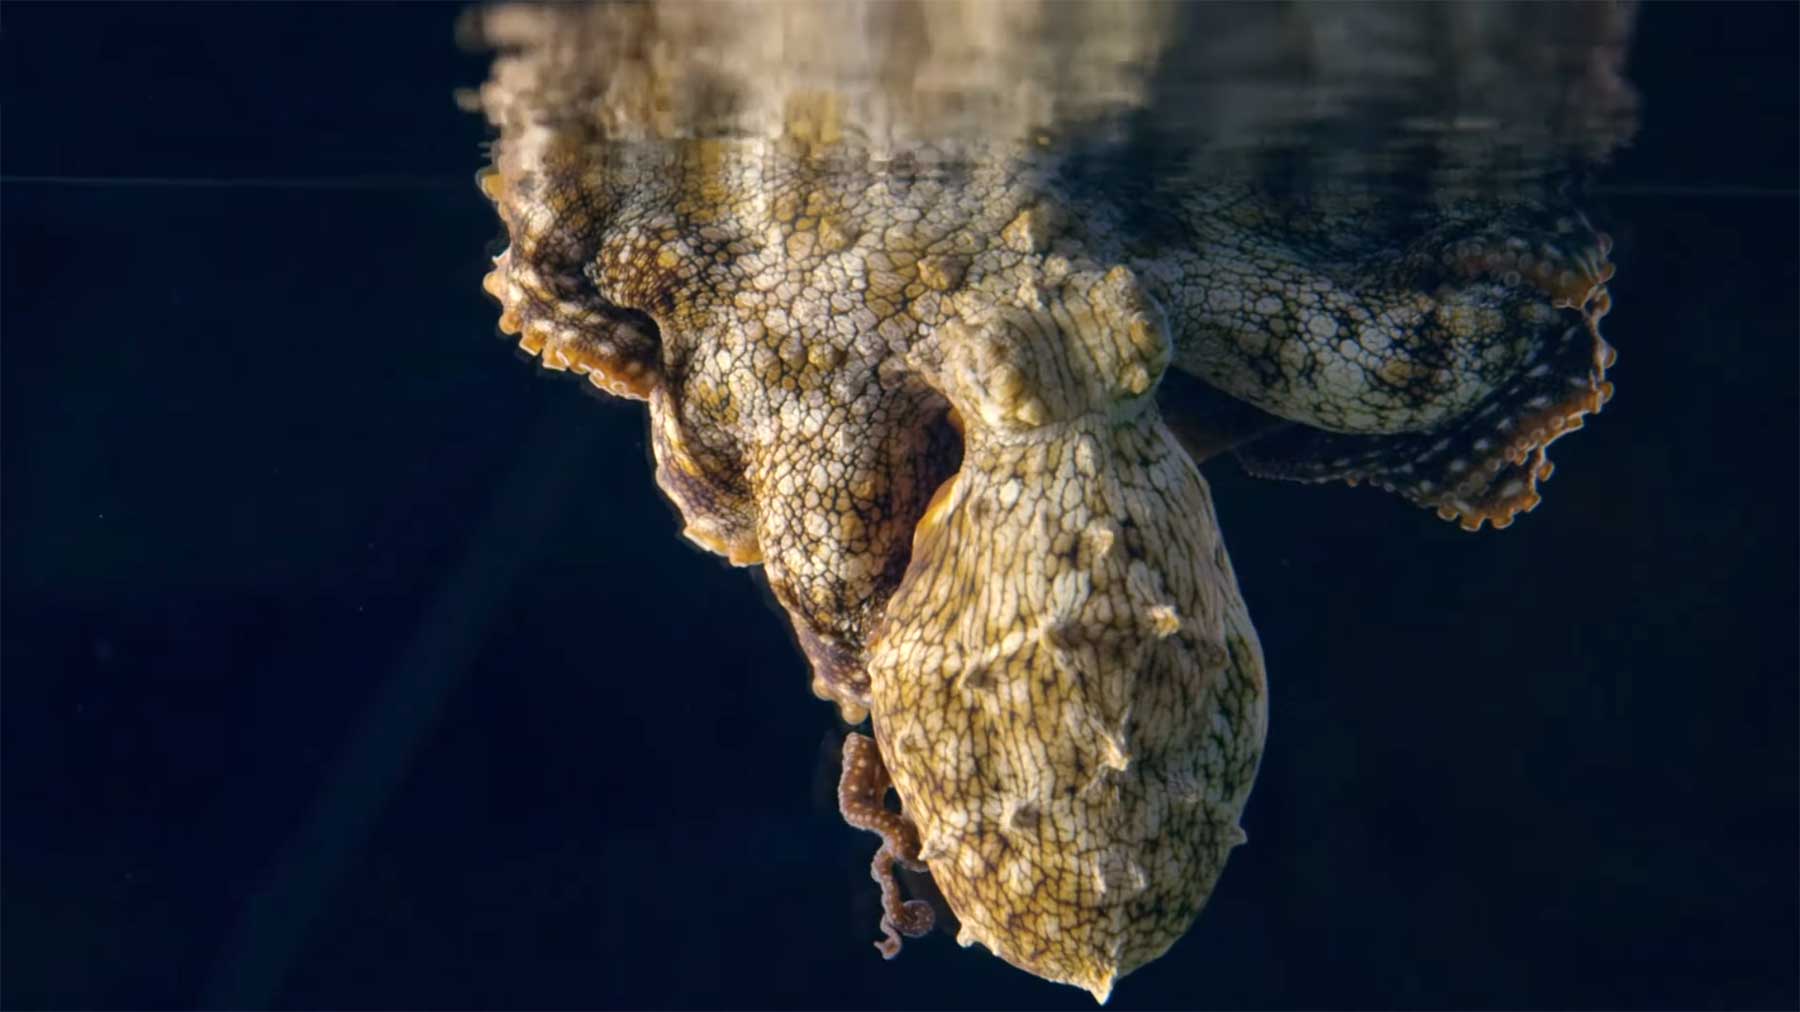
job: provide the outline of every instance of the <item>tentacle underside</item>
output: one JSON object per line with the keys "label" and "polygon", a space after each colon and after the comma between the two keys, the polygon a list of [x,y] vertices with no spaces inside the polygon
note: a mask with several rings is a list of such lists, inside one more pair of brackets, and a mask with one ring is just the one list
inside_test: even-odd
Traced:
{"label": "tentacle underside", "polygon": [[1253,474],[1306,481],[1343,480],[1387,488],[1470,529],[1505,526],[1540,502],[1538,483],[1551,475],[1545,448],[1605,405],[1613,390],[1605,375],[1616,355],[1598,328],[1610,307],[1611,241],[1571,213],[1557,217],[1526,208],[1463,209],[1409,235],[1373,225],[1371,215],[1346,199],[1284,205],[1240,197],[1188,201],[1191,246],[1143,268],[1163,283],[1176,326],[1176,366],[1295,424],[1238,449]]}

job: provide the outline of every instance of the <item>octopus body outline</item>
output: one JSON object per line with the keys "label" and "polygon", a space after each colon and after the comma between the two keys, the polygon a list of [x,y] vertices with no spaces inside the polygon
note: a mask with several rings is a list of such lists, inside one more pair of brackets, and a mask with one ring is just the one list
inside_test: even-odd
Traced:
{"label": "octopus body outline", "polygon": [[[509,236],[483,286],[502,305],[500,327],[547,368],[578,372],[604,392],[648,402],[656,481],[681,512],[686,538],[740,566],[761,565],[812,669],[812,691],[874,735],[847,735],[838,797],[845,820],[882,838],[870,869],[882,892],[882,955],[932,928],[931,905],[904,897],[893,866],[929,875],[960,922],[958,941],[1105,1000],[1118,978],[1165,953],[1195,919],[1234,846],[1267,731],[1264,662],[1196,462],[1229,448],[1257,475],[1380,486],[1471,530],[1504,527],[1538,504],[1550,446],[1609,400],[1612,351],[1597,326],[1610,307],[1611,243],[1576,212],[1486,201],[1451,204],[1402,238],[1368,226],[1381,210],[1352,192],[1285,199],[1247,185],[1111,184],[1066,136],[893,141],[860,128],[891,111],[830,89],[780,88],[764,129],[709,135],[676,111],[717,88],[628,43],[645,32],[642,9],[540,18],[502,10],[485,27],[502,52],[480,101],[501,137],[481,182]],[[1161,394],[1197,383],[1214,393],[1209,415]]]}

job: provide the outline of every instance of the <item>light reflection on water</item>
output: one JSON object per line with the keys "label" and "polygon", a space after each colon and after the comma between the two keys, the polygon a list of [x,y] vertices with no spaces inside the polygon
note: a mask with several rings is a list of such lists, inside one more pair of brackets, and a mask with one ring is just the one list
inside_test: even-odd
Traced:
{"label": "light reflection on water", "polygon": [[[590,109],[608,105],[612,140],[771,137],[786,131],[794,103],[826,93],[842,104],[838,126],[894,171],[893,157],[1051,150],[1105,167],[1110,185],[1247,183],[1275,189],[1359,187],[1415,198],[1506,195],[1536,198],[1577,171],[1603,167],[1636,133],[1640,103],[1623,72],[1636,12],[1631,3],[1210,3],[909,0],[760,3],[716,2],[547,8],[520,5],[470,9],[458,27],[469,49],[512,49],[552,36],[563,58],[592,67]],[[366,174],[324,177],[4,175],[3,183],[141,188],[382,189],[467,188],[465,174],[439,176]],[[1787,196],[1793,191],[1707,187],[1705,196]],[[621,104],[648,69],[659,77],[651,92]],[[478,96],[466,89],[457,101],[474,111]]]}
{"label": "light reflection on water", "polygon": [[[510,49],[551,38],[556,59],[590,68],[574,107],[600,118],[611,141],[773,137],[803,129],[829,130],[876,163],[930,152],[936,161],[1045,156],[1094,159],[1116,176],[1154,174],[1160,182],[1246,183],[1283,188],[1351,185],[1419,194],[1497,195],[1558,178],[1568,169],[1602,164],[1636,129],[1637,97],[1622,73],[1635,11],[1629,4],[1571,4],[947,2],[902,0],[864,3],[717,3],[581,9],[502,8],[471,15],[463,24],[467,43]],[[825,110],[808,123],[808,103],[823,101]]]}

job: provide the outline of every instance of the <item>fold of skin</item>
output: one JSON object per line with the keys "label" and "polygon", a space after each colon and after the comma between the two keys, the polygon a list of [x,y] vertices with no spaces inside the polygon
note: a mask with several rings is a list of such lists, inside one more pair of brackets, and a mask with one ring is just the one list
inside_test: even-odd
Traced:
{"label": "fold of skin", "polygon": [[[501,136],[483,183],[510,239],[484,286],[502,303],[501,327],[548,368],[576,371],[609,393],[648,401],[657,482],[681,510],[686,537],[740,566],[761,564],[811,666],[813,690],[853,725],[872,717],[875,740],[851,736],[840,795],[847,820],[884,838],[872,871],[883,886],[885,955],[930,926],[929,910],[902,900],[890,865],[927,869],[963,925],[961,934],[1027,971],[1107,996],[1117,978],[1166,951],[1200,910],[1233,846],[1266,733],[1261,652],[1224,549],[1207,485],[1164,421],[1165,373],[1174,369],[1286,427],[1239,450],[1252,471],[1274,477],[1375,483],[1468,527],[1503,526],[1537,503],[1549,445],[1606,402],[1612,353],[1597,327],[1609,304],[1609,243],[1573,211],[1469,201],[1443,206],[1433,220],[1394,230],[1365,200],[1320,194],[1295,202],[1242,186],[1163,180],[1128,187],[1077,154],[1027,136],[933,143],[858,135],[843,110],[893,114],[913,92],[744,90],[719,106],[770,131],[703,137],[664,117],[720,96],[714,65],[758,82],[755,46],[719,62],[732,37],[692,7],[501,11],[488,27],[508,46],[480,98]],[[630,33],[690,32],[706,46],[649,47]],[[933,21],[960,7],[877,8]],[[971,40],[1000,45],[1017,34],[1002,23]]]}

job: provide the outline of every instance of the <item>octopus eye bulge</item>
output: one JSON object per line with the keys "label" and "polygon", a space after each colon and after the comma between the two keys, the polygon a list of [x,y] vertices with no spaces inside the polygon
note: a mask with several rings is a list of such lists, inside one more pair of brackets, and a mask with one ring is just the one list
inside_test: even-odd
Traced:
{"label": "octopus eye bulge", "polygon": [[[1381,488],[1470,531],[1506,527],[1538,505],[1552,467],[1546,450],[1608,402],[1614,353],[1598,326],[1610,307],[1611,245],[1549,183],[1498,192],[1443,165],[1428,201],[1298,167],[1272,180],[1265,149],[1220,136],[1234,125],[1190,74],[1277,10],[1075,3],[946,3],[790,4],[779,19],[724,4],[498,8],[479,14],[480,36],[497,54],[479,104],[499,135],[480,185],[507,230],[484,286],[499,304],[500,328],[546,368],[573,372],[607,393],[647,404],[655,481],[679,509],[685,537],[739,566],[760,566],[803,651],[812,691],[854,728],[844,741],[839,799],[845,821],[879,838],[871,866],[883,912],[870,937],[887,958],[952,914],[958,942],[1105,1001],[1120,978],[1169,951],[1199,915],[1235,847],[1265,743],[1265,661],[1199,463],[1301,482],[1345,482]],[[1595,108],[1548,91],[1624,86],[1599,56],[1572,82],[1513,67],[1537,108]],[[1413,56],[1356,8],[1340,24],[1375,59]],[[1494,122],[1545,130],[1509,104]],[[909,895],[905,875],[928,877],[938,897]],[[1405,161],[1376,148],[1372,167]]]}

